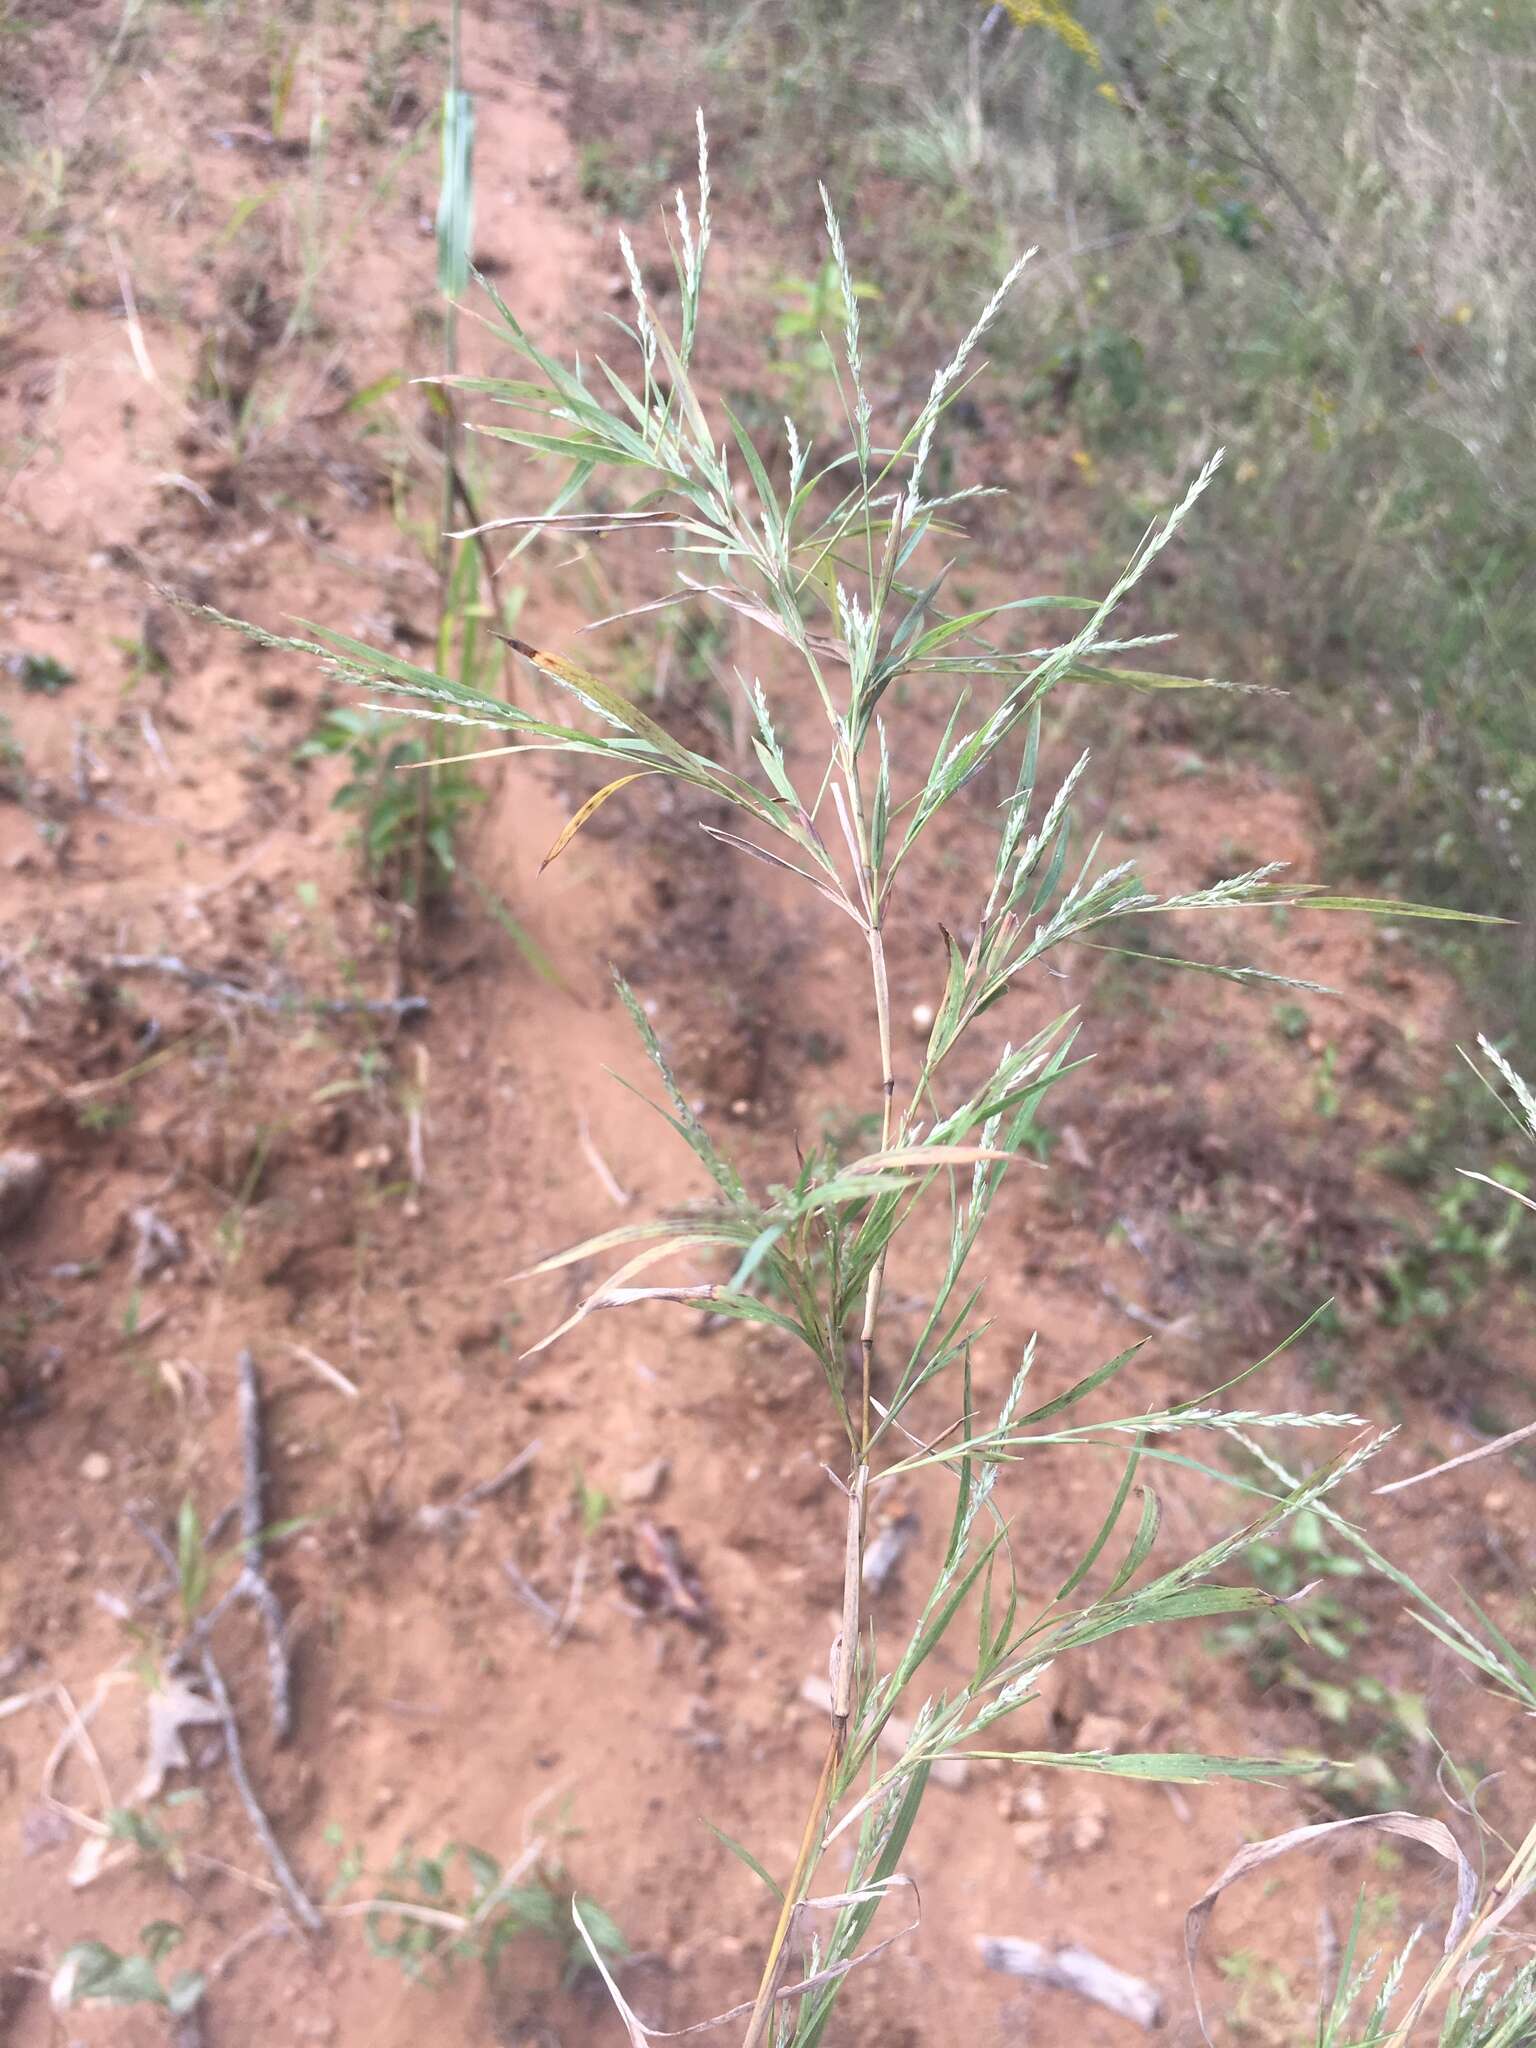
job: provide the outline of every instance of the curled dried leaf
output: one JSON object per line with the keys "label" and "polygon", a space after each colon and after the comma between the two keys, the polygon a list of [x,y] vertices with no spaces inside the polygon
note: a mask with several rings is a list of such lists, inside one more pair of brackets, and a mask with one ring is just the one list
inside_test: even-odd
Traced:
{"label": "curled dried leaf", "polygon": [[1200,2031],[1209,2048],[1211,2038],[1205,2024],[1195,1971],[1200,1945],[1212,1913],[1223,1892],[1246,1875],[1294,1849],[1308,1847],[1349,1829],[1370,1828],[1420,1843],[1454,1866],[1457,1879],[1456,1905],[1443,1943],[1447,1955],[1453,1950],[1470,1921],[1476,1905],[1477,1876],[1451,1831],[1441,1822],[1405,1812],[1389,1812],[1303,1826],[1242,1848],[1186,1915],[1185,1938],[1186,1954]]}
{"label": "curled dried leaf", "polygon": [[617,792],[634,782],[660,771],[652,770],[640,770],[617,778],[601,788],[585,801],[563,826],[541,861],[538,872],[542,874],[552,862],[558,858],[576,835],[602,805]]}

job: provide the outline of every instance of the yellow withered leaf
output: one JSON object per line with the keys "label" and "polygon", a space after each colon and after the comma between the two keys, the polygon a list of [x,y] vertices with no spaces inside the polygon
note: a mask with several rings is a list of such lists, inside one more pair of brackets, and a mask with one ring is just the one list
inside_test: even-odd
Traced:
{"label": "yellow withered leaf", "polygon": [[645,739],[670,758],[685,760],[690,758],[685,748],[630,700],[589,672],[550,650],[538,648],[512,635],[497,633],[496,637],[502,639],[535,667],[587,699],[589,703],[616,720],[631,734]]}
{"label": "yellow withered leaf", "polygon": [[626,786],[659,771],[653,770],[640,770],[622,776],[602,787],[583,803],[564,825],[540,863],[540,875],[563,852],[570,842],[597,810],[613,795]]}

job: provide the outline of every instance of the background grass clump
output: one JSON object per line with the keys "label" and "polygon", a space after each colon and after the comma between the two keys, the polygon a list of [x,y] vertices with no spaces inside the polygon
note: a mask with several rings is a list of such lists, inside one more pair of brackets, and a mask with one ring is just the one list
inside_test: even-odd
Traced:
{"label": "background grass clump", "polygon": [[[865,324],[914,357],[1014,246],[1039,240],[1044,255],[1015,330],[994,345],[1007,433],[1061,439],[1088,498],[1084,547],[1118,557],[1185,466],[1222,440],[1233,463],[1219,536],[1180,572],[1214,661],[1295,694],[1291,722],[1232,709],[1237,730],[1303,764],[1321,799],[1335,863],[1361,880],[1530,922],[1533,860],[1530,672],[1536,648],[1536,351],[1535,155],[1526,81],[1536,54],[1536,13],[1467,3],[1366,8],[1346,0],[1192,8],[1131,0],[1019,0],[989,7],[767,0],[751,9],[700,9],[708,95],[736,146],[735,175],[782,215],[803,209],[803,194],[769,169],[789,144],[865,202],[849,231],[854,268],[878,251],[883,293]],[[1499,1023],[1531,1024],[1529,942],[1448,941]]]}

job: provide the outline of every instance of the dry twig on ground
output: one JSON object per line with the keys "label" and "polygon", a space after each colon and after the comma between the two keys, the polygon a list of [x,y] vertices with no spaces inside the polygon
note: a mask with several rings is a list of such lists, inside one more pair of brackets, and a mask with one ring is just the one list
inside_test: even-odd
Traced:
{"label": "dry twig on ground", "polygon": [[278,1014],[286,1013],[336,1016],[353,1014],[386,1017],[401,1021],[425,1015],[430,1006],[427,997],[413,994],[389,999],[313,997],[301,994],[268,994],[191,965],[174,955],[113,954],[104,957],[103,965],[115,972],[155,974],[182,982],[198,993],[207,993],[217,999]]}
{"label": "dry twig on ground", "polygon": [[260,1392],[254,1359],[249,1349],[241,1351],[238,1363],[238,1399],[242,1454],[241,1534],[244,1545],[244,1562],[236,1591],[260,1611],[266,1647],[274,1738],[281,1745],[292,1733],[291,1669],[285,1638],[285,1623],[281,1604],[264,1571],[261,1548],[266,1527],[264,1507],[266,1490]]}

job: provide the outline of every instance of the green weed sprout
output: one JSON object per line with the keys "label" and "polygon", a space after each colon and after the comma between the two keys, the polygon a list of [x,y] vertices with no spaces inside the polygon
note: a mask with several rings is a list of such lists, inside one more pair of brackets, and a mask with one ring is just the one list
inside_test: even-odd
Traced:
{"label": "green weed sprout", "polygon": [[[789,277],[782,280],[779,289],[780,305],[773,322],[773,334],[787,370],[787,386],[792,407],[798,412],[810,407],[814,396],[836,382],[837,358],[827,336],[846,329],[845,285],[837,264],[830,258],[812,278]],[[865,302],[880,299],[879,288],[864,280],[854,280],[851,288],[856,299]]]}
{"label": "green weed sprout", "polygon": [[140,1933],[141,1951],[120,1954],[105,1943],[92,1939],[74,1943],[64,1954],[49,1986],[55,2011],[96,2004],[129,2006],[142,2005],[163,2009],[172,2019],[181,2019],[196,2010],[204,1996],[205,1978],[197,1972],[178,1972],[167,1988],[160,1980],[158,1964],[183,1938],[181,1927],[163,1920],[150,1923]]}
{"label": "green weed sprout", "polygon": [[[521,380],[453,376],[453,387],[515,416],[477,428],[569,468],[548,510],[490,520],[482,530],[649,536],[670,545],[675,582],[652,606],[717,607],[771,635],[811,691],[825,725],[820,757],[791,765],[770,681],[740,677],[752,752],[730,763],[694,750],[598,676],[547,648],[512,644],[570,702],[569,722],[528,711],[331,630],[294,642],[368,697],[451,727],[489,729],[503,754],[589,756],[610,774],[555,839],[552,860],[616,790],[664,776],[735,812],[734,827],[701,826],[731,852],[787,871],[852,926],[867,964],[869,1013],[879,1048],[878,1146],[850,1161],[821,1151],[784,1184],[756,1192],[692,1110],[639,1003],[618,985],[667,1096],[661,1113],[713,1184],[709,1202],[611,1230],[538,1263],[540,1274],[612,1253],[621,1263],[535,1351],[603,1309],[662,1302],[775,1329],[814,1357],[845,1449],[838,1539],[846,1560],[826,1744],[794,1865],[780,1885],[743,2043],[818,2043],[883,1904],[906,1887],[901,1860],[934,1763],[961,1754],[1160,1781],[1269,1780],[1309,1766],[1197,1754],[1072,1754],[999,1748],[1006,1717],[1033,1700],[1051,1662],[1131,1627],[1281,1609],[1266,1588],[1214,1582],[1248,1548],[1336,1487],[1377,1448],[1354,1416],[1239,1409],[1222,1401],[1246,1372],[1202,1399],[1091,1421],[1072,1414],[1130,1364],[1135,1346],[1050,1398],[1036,1397],[1032,1339],[995,1417],[978,1414],[971,1374],[982,1288],[967,1272],[990,1209],[1044,1098],[1078,1067],[1072,1008],[993,1051],[988,1079],[964,1092],[952,1082],[954,1049],[1022,990],[1054,991],[1047,963],[1063,946],[1100,942],[1120,919],[1254,907],[1384,908],[1283,881],[1274,865],[1161,896],[1127,862],[1103,866],[1096,843],[1068,861],[1085,755],[1054,790],[1037,787],[1045,723],[1065,682],[1141,691],[1222,686],[1118,664],[1150,640],[1112,638],[1115,611],[1178,534],[1218,470],[1214,455],[1100,598],[1025,596],[953,612],[943,602],[957,539],[952,513],[979,492],[934,493],[929,473],[946,412],[979,371],[981,349],[1029,260],[1014,263],[904,425],[879,431],[865,380],[858,291],[830,202],[825,219],[843,321],[838,381],[847,445],[819,462],[793,420],[766,456],[727,406],[708,408],[692,373],[712,224],[707,144],[700,118],[698,200],[676,197],[677,334],[662,327],[627,236],[619,239],[633,294],[630,377],[602,358],[571,370],[541,351],[488,283],[499,338],[528,368]],[[885,944],[913,852],[938,817],[995,764],[1006,764],[1011,793],[996,813],[996,854],[977,888],[968,942],[943,934],[931,1031],[912,1078],[897,1073]],[[1191,1439],[1277,1430],[1349,1430],[1347,1448],[1253,1498],[1248,1516],[1193,1557],[1147,1573],[1162,1515],[1147,1473]],[[1115,1454],[1121,1473],[1093,1542],[1038,1607],[1018,1578],[999,1481],[1045,1446],[1088,1446]],[[860,1604],[866,1511],[873,1489],[936,1468],[954,1481],[954,1515],[931,1590],[908,1640],[890,1653],[877,1643]],[[875,1374],[888,1250],[920,1202],[946,1202],[950,1235],[916,1343]],[[951,692],[949,721],[932,757],[909,761],[899,707],[913,690]],[[926,1690],[931,1653],[962,1623],[978,1631],[970,1675],[957,1686]],[[813,1899],[815,1871],[830,1845],[852,1843],[852,1870],[829,1899]],[[921,1696],[898,1758],[876,1748],[912,1691]],[[590,1942],[633,2043],[648,2036]],[[1038,615],[1074,617],[1068,637],[1030,645]],[[948,1387],[951,1427],[934,1429],[931,1404]],[[1250,966],[1236,980],[1310,988]],[[848,1385],[844,1347],[851,1337],[859,1365]],[[790,1937],[821,1920],[808,1946]]]}
{"label": "green weed sprout", "polygon": [[298,760],[332,757],[344,761],[347,773],[332,800],[332,808],[350,813],[358,819],[352,837],[367,886],[387,898],[430,903],[447,893],[455,873],[457,831],[466,813],[484,794],[460,767],[435,765],[427,743],[400,723],[342,705],[330,710],[296,752]]}

